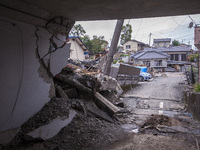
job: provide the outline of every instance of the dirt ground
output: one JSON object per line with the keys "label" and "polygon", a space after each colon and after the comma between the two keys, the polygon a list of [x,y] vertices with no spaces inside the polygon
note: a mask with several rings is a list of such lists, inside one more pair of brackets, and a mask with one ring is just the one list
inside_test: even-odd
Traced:
{"label": "dirt ground", "polygon": [[156,74],[152,81],[150,82],[140,82],[138,86],[132,90],[129,91],[124,95],[129,96],[141,97],[150,98],[155,98],[168,99],[172,99],[177,100],[182,99],[182,91],[184,90],[184,86],[181,84],[178,83],[182,83],[186,82],[186,76],[181,73],[177,72],[167,73],[168,72],[164,73]]}
{"label": "dirt ground", "polygon": [[129,137],[125,140],[118,143],[114,145],[110,145],[107,149],[108,150],[197,150],[197,147],[195,143],[193,142],[187,141],[187,139],[181,138],[177,138],[168,136],[160,135],[143,134],[140,134],[136,135],[129,135]]}
{"label": "dirt ground", "polygon": [[[32,150],[38,149],[45,150],[49,149],[56,150],[134,150],[198,150],[200,139],[200,123],[192,118],[190,114],[185,109],[182,99],[182,92],[187,86],[185,83],[185,76],[180,73],[168,73],[164,74],[157,74],[154,80],[147,82],[140,82],[138,86],[120,97],[120,101],[124,103],[126,107],[121,109],[121,111],[112,122],[105,121],[89,113],[84,113],[82,109],[78,109],[80,100],[73,100],[67,103],[60,99],[55,100],[46,105],[40,113],[35,115],[35,116],[22,126],[22,131],[28,132],[44,123],[49,122],[50,119],[54,118],[58,115],[61,116],[67,113],[66,110],[70,107],[70,103],[75,103],[77,114],[76,116],[70,124],[62,129],[57,135],[50,139],[45,141],[37,140],[39,141],[27,141],[23,138],[23,134],[19,133],[17,137],[8,145],[4,149],[9,149]],[[59,114],[55,114],[56,111]],[[37,116],[43,116],[42,118]]]}
{"label": "dirt ground", "polygon": [[[112,144],[106,149],[109,150],[163,150],[190,150],[194,149],[199,150],[200,134],[200,125],[199,121],[194,120],[191,115],[186,111],[185,106],[183,100],[183,90],[187,88],[185,75],[181,73],[162,73],[156,75],[154,79],[148,82],[140,82],[139,85],[124,94],[121,99],[127,106],[129,113],[127,113],[126,117],[123,117],[122,122],[130,124],[136,124],[133,128],[127,126],[126,130],[130,132],[129,136],[123,140],[118,143]],[[138,133],[132,132],[137,130],[138,128]]]}

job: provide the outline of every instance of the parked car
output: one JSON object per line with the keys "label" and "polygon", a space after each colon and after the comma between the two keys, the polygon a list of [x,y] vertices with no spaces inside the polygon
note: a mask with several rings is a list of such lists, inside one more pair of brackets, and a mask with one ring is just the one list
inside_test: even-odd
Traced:
{"label": "parked car", "polygon": [[152,75],[148,73],[144,72],[140,72],[139,79],[139,81],[147,81],[152,78]]}

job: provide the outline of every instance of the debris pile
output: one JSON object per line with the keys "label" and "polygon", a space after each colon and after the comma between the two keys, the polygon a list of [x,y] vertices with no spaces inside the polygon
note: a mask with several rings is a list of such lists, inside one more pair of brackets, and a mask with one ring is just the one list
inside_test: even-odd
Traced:
{"label": "debris pile", "polygon": [[82,148],[93,149],[96,147],[102,146],[114,141],[123,137],[124,132],[121,128],[116,118],[116,114],[121,112],[120,108],[116,104],[121,93],[123,92],[120,86],[115,79],[88,71],[69,63],[61,72],[54,77],[54,81],[57,97],[53,99],[48,103],[35,115],[22,125],[21,129],[15,137],[4,149],[17,148],[23,148],[21,147],[36,149],[78,149]]}
{"label": "debris pile", "polygon": [[144,131],[147,129],[155,129],[160,132],[169,133],[177,133],[175,132],[189,133],[189,130],[187,128],[183,127],[183,122],[179,121],[181,120],[177,118],[177,119],[162,115],[152,115],[143,125],[141,128],[143,132]]}
{"label": "debris pile", "polygon": [[[90,73],[72,64],[70,64],[66,66],[66,67],[62,69],[61,73],[56,75],[54,79],[58,95],[62,98],[68,99],[67,98],[68,96],[76,98],[76,97],[88,99],[88,98],[93,99],[97,106],[106,112],[112,117],[120,110],[111,102],[111,98],[110,101],[103,96],[100,92],[105,93],[105,91],[111,91],[115,94],[116,98],[123,92],[120,86],[117,82],[116,80],[102,76],[98,76],[98,78]],[[75,96],[71,95],[71,91],[73,91]]]}

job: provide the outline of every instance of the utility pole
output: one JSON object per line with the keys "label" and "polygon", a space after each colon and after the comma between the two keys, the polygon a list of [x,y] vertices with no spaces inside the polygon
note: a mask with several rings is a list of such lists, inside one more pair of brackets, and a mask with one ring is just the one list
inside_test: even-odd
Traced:
{"label": "utility pole", "polygon": [[124,19],[120,19],[122,20],[118,20],[116,25],[112,40],[109,52],[108,53],[108,57],[106,65],[104,71],[104,75],[110,75],[111,66],[113,61],[113,57],[116,52],[117,48],[117,46],[119,39],[122,28],[124,21]]}
{"label": "utility pole", "polygon": [[194,32],[194,37],[195,35],[194,40],[194,44],[197,48],[199,53],[199,61],[198,59],[199,62],[198,67],[199,71],[198,80],[199,85],[200,83],[200,43],[199,45],[200,41],[200,25],[195,25]]}
{"label": "utility pole", "polygon": [[152,33],[150,33],[149,38],[149,47],[151,42],[151,37]]}

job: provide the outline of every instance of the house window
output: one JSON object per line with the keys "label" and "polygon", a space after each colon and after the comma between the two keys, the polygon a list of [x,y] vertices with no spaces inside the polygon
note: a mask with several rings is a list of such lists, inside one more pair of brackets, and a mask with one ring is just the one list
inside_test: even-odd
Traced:
{"label": "house window", "polygon": [[150,65],[150,61],[143,61],[143,64],[149,67]]}
{"label": "house window", "polygon": [[131,45],[126,45],[126,49],[130,49],[131,47]]}
{"label": "house window", "polygon": [[186,61],[186,54],[181,54],[181,61]]}
{"label": "house window", "polygon": [[175,61],[178,61],[179,59],[179,55],[177,54],[175,54]]}
{"label": "house window", "polygon": [[174,54],[170,54],[170,60],[174,60]]}
{"label": "house window", "polygon": [[162,66],[162,60],[155,60],[154,63],[155,61],[155,66]]}

